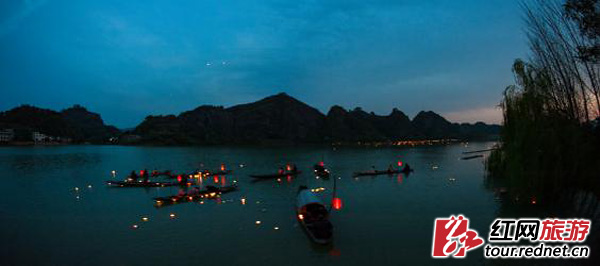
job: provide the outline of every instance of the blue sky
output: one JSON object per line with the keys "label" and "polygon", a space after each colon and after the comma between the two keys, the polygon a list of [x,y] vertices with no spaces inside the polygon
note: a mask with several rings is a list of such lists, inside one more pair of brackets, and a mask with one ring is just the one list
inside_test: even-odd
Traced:
{"label": "blue sky", "polygon": [[388,114],[395,106],[412,117],[420,110],[433,110],[455,121],[474,121],[499,122],[500,113],[497,108],[503,89],[514,82],[510,68],[514,59],[528,56],[518,1],[495,0],[483,1],[468,0],[428,1],[418,0],[386,1],[328,0],[296,1],[281,0],[261,1],[198,0],[194,1],[121,0],[85,1],[38,0],[18,1],[9,0],[0,2],[0,86],[2,90],[1,111],[24,103],[55,109],[81,104],[102,115],[106,122],[121,127],[133,127],[150,114],[175,114],[205,104],[229,106],[254,101],[279,92],[285,92],[325,112],[335,103],[346,108],[359,107],[380,114]]}

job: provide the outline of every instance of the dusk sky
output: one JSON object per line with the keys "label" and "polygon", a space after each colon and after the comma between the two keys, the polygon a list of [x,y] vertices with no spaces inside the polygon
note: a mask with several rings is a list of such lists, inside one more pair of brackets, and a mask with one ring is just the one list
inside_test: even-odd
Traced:
{"label": "dusk sky", "polygon": [[495,0],[491,1],[466,0],[428,1],[421,0],[377,1],[351,0],[329,1],[272,0],[268,1],[228,0],[163,1],[147,0],[58,1],[46,0],[11,1],[0,1],[0,110],[6,110],[24,103],[59,110],[77,103],[102,115],[106,123],[122,128],[135,127],[146,115],[177,114],[204,104],[229,106],[254,101],[279,92],[285,92],[327,113],[330,106],[337,104],[349,109],[358,106],[378,114],[387,114],[396,106],[412,118],[419,110],[432,110],[442,114],[452,121],[467,122],[481,121],[500,123],[500,112],[497,108],[504,88],[514,82],[510,67],[515,58],[527,58],[527,46],[518,1]]}

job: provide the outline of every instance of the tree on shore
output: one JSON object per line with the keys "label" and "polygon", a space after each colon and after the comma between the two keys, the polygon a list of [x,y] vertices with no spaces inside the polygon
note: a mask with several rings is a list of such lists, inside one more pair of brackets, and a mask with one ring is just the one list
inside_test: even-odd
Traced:
{"label": "tree on shore", "polygon": [[516,84],[506,88],[501,105],[504,117],[500,148],[491,155],[488,161],[488,167],[491,175],[505,178],[515,187],[516,193],[532,193],[545,198],[551,198],[570,188],[576,189],[598,190],[600,165],[600,140],[598,127],[594,128],[590,122],[600,116],[600,65],[597,60],[598,34],[598,24],[599,0],[580,0],[556,1],[531,0],[522,3],[526,27],[526,32],[532,56],[526,61],[517,59],[513,66]]}

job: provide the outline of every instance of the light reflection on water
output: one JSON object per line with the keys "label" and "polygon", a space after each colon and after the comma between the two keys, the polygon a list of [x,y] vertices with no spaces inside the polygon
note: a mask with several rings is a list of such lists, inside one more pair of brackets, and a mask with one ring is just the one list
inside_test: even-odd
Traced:
{"label": "light reflection on water", "polygon": [[[402,148],[338,148],[298,147],[286,148],[81,146],[0,148],[0,170],[2,181],[0,208],[2,239],[1,256],[5,262],[21,264],[187,264],[260,265],[266,263],[281,265],[366,265],[380,265],[457,263],[450,260],[432,260],[430,254],[434,218],[462,213],[471,219],[470,227],[476,229],[485,239],[499,205],[483,185],[484,168],[481,159],[463,161],[458,159],[466,148],[460,145]],[[153,169],[186,172],[199,168],[217,169],[222,162],[235,172],[231,175],[194,180],[201,186],[230,184],[235,180],[239,186],[238,191],[223,195],[221,199],[175,205],[156,209],[152,198],[178,194],[179,188],[106,188],[103,181],[121,179],[132,170]],[[295,220],[294,202],[298,185],[327,188],[320,194],[327,203],[331,198],[332,178],[338,178],[338,197],[343,200],[343,209],[333,212],[331,219],[334,225],[334,243],[331,248],[312,245]],[[352,178],[352,172],[375,168],[382,169],[399,160],[410,164],[416,171],[409,176],[401,175]],[[287,162],[294,162],[303,173],[296,177],[254,182],[247,175],[272,173]],[[333,175],[330,179],[317,179],[312,174],[312,165],[323,159]],[[475,250],[458,263],[480,264],[484,262],[480,250]],[[492,143],[469,143],[469,150],[484,149]],[[111,170],[117,170],[117,178],[111,176]]]}

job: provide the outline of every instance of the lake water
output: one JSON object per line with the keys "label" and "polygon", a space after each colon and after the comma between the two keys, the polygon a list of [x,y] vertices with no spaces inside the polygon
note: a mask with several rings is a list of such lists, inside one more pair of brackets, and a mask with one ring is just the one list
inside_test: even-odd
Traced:
{"label": "lake water", "polygon": [[[0,203],[1,265],[51,264],[56,265],[153,265],[161,264],[234,265],[360,265],[484,264],[482,248],[469,252],[465,260],[435,260],[431,258],[432,237],[434,218],[464,213],[471,220],[470,226],[485,240],[489,232],[488,227],[495,218],[500,204],[484,186],[484,167],[482,159],[460,160],[463,151],[489,148],[494,143],[469,143],[468,148],[461,144],[407,148],[284,147],[276,148],[234,147],[146,147],[100,146],[0,147],[1,198]],[[225,162],[234,172],[217,182],[229,184],[236,179],[240,190],[223,195],[221,201],[209,200],[202,203],[187,203],[156,209],[152,197],[178,194],[179,188],[106,188],[105,180],[120,180],[133,169],[169,169],[188,172],[201,167],[216,169]],[[311,172],[312,165],[323,159],[334,177],[338,178],[338,195],[343,201],[342,210],[333,210],[331,218],[334,228],[334,244],[328,248],[312,244],[295,219],[294,203],[298,186],[323,187],[327,189],[319,194],[325,202],[330,203],[333,180],[316,179]],[[408,176],[401,175],[353,178],[351,173],[375,167],[382,169],[399,160],[410,164],[416,171]],[[250,173],[272,173],[286,162],[294,162],[304,173],[291,180],[251,182]],[[202,185],[215,184],[212,178],[204,181]],[[117,178],[111,176],[111,170],[117,170]],[[241,204],[241,197],[248,199],[246,205]]]}

